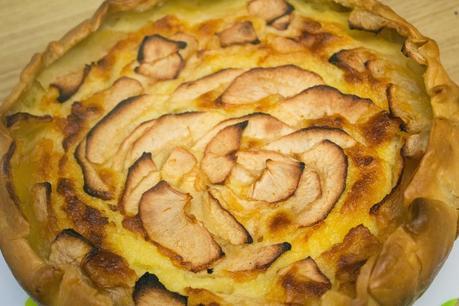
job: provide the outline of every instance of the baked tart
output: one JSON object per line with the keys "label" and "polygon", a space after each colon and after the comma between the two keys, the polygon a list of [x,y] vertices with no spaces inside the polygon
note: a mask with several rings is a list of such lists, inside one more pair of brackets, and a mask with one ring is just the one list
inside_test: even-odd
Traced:
{"label": "baked tart", "polygon": [[459,90],[440,64],[438,46],[387,7],[373,0],[218,0],[107,0],[93,16],[34,58],[22,74],[20,83],[2,105],[1,152],[3,159],[1,192],[0,243],[4,255],[18,281],[40,304],[52,305],[409,305],[426,289],[447,256],[457,235],[459,199]]}

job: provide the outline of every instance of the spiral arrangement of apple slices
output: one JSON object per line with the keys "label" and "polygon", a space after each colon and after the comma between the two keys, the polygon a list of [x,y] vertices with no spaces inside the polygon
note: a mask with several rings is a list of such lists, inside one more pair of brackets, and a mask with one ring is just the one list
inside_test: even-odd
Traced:
{"label": "spiral arrangement of apple slices", "polygon": [[[245,211],[276,209],[280,207],[290,210],[296,216],[294,222],[298,228],[311,226],[325,219],[345,191],[348,168],[346,149],[362,144],[342,129],[323,126],[304,126],[305,122],[338,115],[351,124],[362,124],[384,111],[368,100],[345,94],[326,85],[320,75],[293,65],[246,69],[227,69],[181,84],[170,97],[170,103],[186,103],[219,88],[223,93],[214,100],[215,110],[197,110],[180,113],[169,113],[134,125],[130,123],[154,103],[154,97],[147,94],[128,98],[122,101],[93,127],[77,148],[75,155],[83,171],[86,191],[92,195],[106,200],[113,199],[114,191],[101,178],[94,165],[106,165],[121,172],[127,170],[125,184],[117,206],[126,217],[139,219],[149,239],[163,249],[182,266],[192,271],[199,271],[212,267],[234,272],[248,271],[269,265],[291,247],[288,242],[259,247],[254,244],[263,234],[255,219],[239,219],[243,213],[234,210],[234,205],[242,205]],[[155,35],[144,40],[139,50],[138,60],[142,63],[136,72],[159,78],[148,73],[152,62],[169,67],[161,78],[174,78],[181,66],[175,59],[187,44]],[[250,112],[241,116],[233,116],[220,110],[250,106],[274,95],[281,97],[281,101],[271,105],[262,112]],[[240,249],[244,257],[222,251],[224,244],[247,245]],[[126,88],[140,86],[128,78],[121,80]]]}

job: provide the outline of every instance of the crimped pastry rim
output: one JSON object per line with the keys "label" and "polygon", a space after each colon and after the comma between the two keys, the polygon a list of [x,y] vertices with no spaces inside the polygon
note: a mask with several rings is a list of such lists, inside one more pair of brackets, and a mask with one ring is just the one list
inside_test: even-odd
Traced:
{"label": "crimped pastry rim", "polygon": [[[375,0],[333,0],[341,5],[354,9],[362,9],[383,19],[383,24],[373,25],[393,29],[406,38],[405,45],[407,55],[427,68],[424,78],[425,87],[430,98],[434,116],[428,148],[411,182],[405,191],[404,196],[405,203],[412,203],[413,216],[410,222],[402,225],[386,240],[380,254],[370,259],[361,270],[357,283],[357,297],[355,302],[364,304],[373,302],[383,305],[399,305],[410,304],[424,291],[435,275],[451,249],[457,232],[457,212],[459,208],[459,199],[454,195],[459,195],[459,171],[455,171],[454,161],[459,161],[459,118],[459,88],[450,78],[440,62],[439,48],[435,41],[424,36],[414,27],[389,8]],[[28,224],[6,190],[6,174],[4,169],[0,180],[0,193],[3,199],[0,203],[0,229],[3,233],[0,237],[0,247],[17,280],[38,301],[50,300],[51,295],[57,294],[56,287],[60,281],[59,272],[42,260],[32,249],[25,238],[28,234]],[[163,1],[157,0],[106,0],[91,18],[85,21],[68,33],[60,41],[51,42],[44,52],[35,55],[22,73],[18,84],[0,106],[0,114],[4,114],[7,109],[17,102],[41,71],[52,64],[78,43],[100,28],[101,24],[113,13],[132,10],[139,11],[150,9]],[[12,141],[5,126],[0,126],[0,155],[6,156]],[[385,266],[396,256],[394,252],[405,255],[400,259],[402,267],[407,267],[405,271]],[[327,302],[343,301],[342,297],[328,295]],[[402,279],[399,274],[407,274]],[[440,160],[448,161],[435,163]]]}

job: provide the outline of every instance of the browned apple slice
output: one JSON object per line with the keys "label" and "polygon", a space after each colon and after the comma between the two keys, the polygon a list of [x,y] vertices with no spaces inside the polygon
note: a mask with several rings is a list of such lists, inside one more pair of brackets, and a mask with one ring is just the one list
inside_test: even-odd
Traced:
{"label": "browned apple slice", "polygon": [[347,170],[348,165],[346,156],[341,147],[327,140],[325,140],[310,150],[302,154],[301,159],[307,167],[315,170],[320,178],[321,187],[322,192],[320,197],[316,200],[306,205],[299,213],[297,217],[297,223],[301,226],[310,226],[324,219],[333,208],[343,192],[346,186]]}
{"label": "browned apple slice", "polygon": [[76,148],[74,156],[82,170],[83,174],[84,182],[84,191],[90,195],[104,200],[109,200],[113,198],[112,192],[110,188],[102,179],[99,175],[97,171],[91,163],[86,159],[85,152],[87,148],[87,141],[83,140]]}
{"label": "browned apple slice", "polygon": [[57,89],[59,93],[57,100],[62,103],[70,99],[79,89],[84,82],[91,69],[91,66],[87,65],[79,71],[73,72],[69,74],[62,76],[58,77],[50,86]]}
{"label": "browned apple slice", "polygon": [[294,194],[282,205],[289,207],[296,213],[300,211],[307,205],[322,196],[322,190],[320,178],[319,174],[313,169],[309,168],[305,168],[299,181],[298,186]]}
{"label": "browned apple slice", "polygon": [[291,249],[291,245],[285,241],[284,243],[280,243],[271,245],[245,245],[236,249],[235,247],[230,254],[216,264],[214,269],[232,272],[247,272],[267,269],[272,263],[284,253]]}
{"label": "browned apple slice", "polygon": [[292,11],[293,7],[288,4],[285,0],[254,0],[249,2],[248,7],[249,14],[257,16],[263,19],[268,23],[270,23],[282,16],[287,14]]}
{"label": "browned apple slice", "polygon": [[227,178],[236,162],[235,154],[240,146],[242,134],[249,123],[246,121],[234,125],[226,127],[216,134],[216,136],[210,141],[206,147],[201,164],[201,168],[209,179],[211,183],[216,184],[222,183]]}
{"label": "browned apple slice", "polygon": [[191,142],[197,140],[209,130],[213,126],[222,119],[221,115],[215,113],[205,112],[188,112],[186,113],[165,115],[155,120],[155,123],[140,136],[134,143],[129,153],[127,160],[130,161],[136,160],[144,152],[150,152],[154,154],[168,146],[174,145],[175,146],[184,142]]}
{"label": "browned apple slice", "polygon": [[174,149],[164,164],[161,170],[161,174],[165,179],[178,180],[184,175],[191,171],[197,163],[197,161],[193,154],[183,148],[178,147]]}
{"label": "browned apple slice", "polygon": [[291,127],[278,119],[268,114],[260,113],[254,113],[237,118],[229,119],[221,122],[215,126],[192,147],[196,150],[204,150],[205,146],[223,129],[227,127],[244,121],[248,121],[248,124],[244,131],[244,136],[262,141],[269,141],[291,133],[295,130]]}
{"label": "browned apple slice", "polygon": [[281,118],[288,118],[298,123],[304,120],[316,119],[328,116],[340,115],[351,123],[356,123],[363,118],[369,118],[382,110],[378,107],[370,100],[357,97],[357,96],[344,94],[332,87],[322,85],[307,89],[296,96],[286,100],[278,106],[274,113],[282,114]]}
{"label": "browned apple slice", "polygon": [[235,245],[243,244],[252,242],[252,238],[246,229],[236,219],[230,212],[223,208],[219,201],[216,199],[209,193],[204,197],[202,205],[203,222],[206,227],[212,234],[221,238]]}
{"label": "browned apple slice", "polygon": [[143,195],[140,205],[140,216],[145,229],[150,239],[162,247],[176,254],[174,258],[179,260],[182,265],[194,272],[200,271],[207,268],[210,264],[219,258],[223,255],[221,248],[214,240],[208,231],[195,220],[185,213],[185,206],[190,202],[190,195],[181,193],[170,186],[166,182],[162,181]]}
{"label": "browned apple slice", "polygon": [[111,111],[91,129],[87,136],[86,156],[88,160],[94,163],[101,164],[105,162],[116,153],[116,149],[120,145],[123,140],[123,135],[126,135],[126,130],[128,131],[133,129],[136,127],[130,127],[131,122],[139,116],[151,105],[152,99],[150,96],[144,95],[126,99],[118,103],[116,107]]}
{"label": "browned apple slice", "polygon": [[297,154],[302,153],[310,149],[324,140],[328,140],[343,148],[349,148],[357,144],[357,143],[354,139],[341,129],[322,127],[314,127],[312,128],[306,128],[285,136],[265,146],[265,149],[282,153],[283,154]]}
{"label": "browned apple slice", "polygon": [[72,265],[79,266],[84,257],[90,252],[93,247],[91,243],[86,239],[78,233],[71,229],[67,229],[59,233],[51,245],[49,260],[52,263],[60,267],[67,265]]}
{"label": "browned apple slice", "polygon": [[376,33],[380,31],[388,25],[391,21],[387,19],[372,13],[366,10],[358,8],[354,8],[349,17],[349,27],[352,29],[356,29],[375,32]]}
{"label": "browned apple slice", "polygon": [[156,124],[156,120],[154,119],[144,122],[135,128],[122,142],[113,158],[111,162],[111,167],[116,170],[120,171],[132,165],[126,162],[128,152],[136,141]]}
{"label": "browned apple slice", "polygon": [[280,95],[287,98],[298,94],[309,87],[319,85],[324,83],[322,78],[315,73],[303,69],[294,65],[286,65],[282,66],[265,68],[258,67],[250,70],[237,77],[223,94],[220,98],[221,102],[227,104],[247,104],[256,102],[266,97],[273,95]]}
{"label": "browned apple slice", "polygon": [[252,151],[239,151],[237,154],[237,163],[245,168],[255,175],[260,176],[266,168],[266,164],[268,160],[284,163],[296,164],[299,162],[295,159],[287,156],[274,151],[260,150],[254,150]]}
{"label": "browned apple slice", "polygon": [[155,274],[146,273],[136,282],[133,294],[133,298],[136,306],[183,306],[187,305],[187,298],[177,293],[169,291],[159,280]]}
{"label": "browned apple slice", "polygon": [[281,285],[284,289],[286,294],[286,302],[294,304],[303,304],[309,302],[314,298],[319,298],[327,291],[331,289],[331,282],[321,271],[314,260],[310,256],[308,258],[298,261],[279,271],[280,281]]}
{"label": "browned apple slice", "polygon": [[273,203],[285,200],[291,196],[296,191],[304,168],[304,164],[296,162],[294,163],[289,163],[270,160],[266,160],[266,168],[261,177],[255,184],[253,189],[252,196],[253,199]]}
{"label": "browned apple slice", "polygon": [[[120,210],[125,214],[129,216],[133,216],[137,215],[140,200],[144,192],[159,182],[160,176],[155,164],[153,161],[150,153],[144,153],[129,169],[124,189],[119,204]],[[147,185],[143,188],[139,188],[141,183],[145,178],[148,182],[141,185]]]}
{"label": "browned apple slice", "polygon": [[103,92],[103,106],[105,110],[112,110],[119,102],[132,97],[140,95],[143,91],[143,87],[141,83],[137,80],[127,77],[121,77],[120,79],[116,80],[110,88]]}
{"label": "browned apple slice", "polygon": [[353,49],[344,49],[336,53],[330,57],[329,62],[335,65],[344,71],[345,78],[350,82],[374,81],[386,77],[389,68],[387,64],[382,60],[378,58],[376,54],[365,48],[355,48]]}
{"label": "browned apple slice", "polygon": [[158,60],[154,62],[143,63],[135,69],[135,72],[159,81],[176,79],[181,71],[184,67],[185,63],[183,59],[179,53],[174,53]]}
{"label": "browned apple slice", "polygon": [[240,22],[233,25],[217,34],[220,40],[221,47],[227,47],[229,46],[250,43],[254,44],[259,42],[258,38],[252,23],[249,21],[243,21],[245,22]]}
{"label": "browned apple slice", "polygon": [[153,35],[151,36],[146,36],[142,42],[139,49],[137,58],[139,62],[144,63],[151,63],[175,53],[176,53],[181,49],[187,48],[187,42],[171,40],[160,35]]}
{"label": "browned apple slice", "polygon": [[47,182],[42,182],[44,183],[39,183],[35,184],[32,188],[33,200],[33,210],[37,221],[42,222],[46,222],[48,219],[49,208],[51,199],[51,184]]}
{"label": "browned apple slice", "polygon": [[231,82],[237,77],[245,71],[241,69],[236,69],[228,68],[203,77],[199,79],[181,84],[176,90],[173,94],[170,100],[172,102],[177,102],[194,100],[202,95],[215,89],[225,84],[229,84]]}
{"label": "browned apple slice", "polygon": [[95,248],[85,256],[81,264],[82,271],[100,288],[107,289],[120,287],[131,288],[134,284],[136,276],[135,272],[130,267],[126,260],[122,257],[109,251],[97,248]]}
{"label": "browned apple slice", "polygon": [[293,18],[292,14],[287,14],[283,16],[276,19],[272,22],[271,26],[277,30],[282,31],[286,31],[289,26],[293,19]]}

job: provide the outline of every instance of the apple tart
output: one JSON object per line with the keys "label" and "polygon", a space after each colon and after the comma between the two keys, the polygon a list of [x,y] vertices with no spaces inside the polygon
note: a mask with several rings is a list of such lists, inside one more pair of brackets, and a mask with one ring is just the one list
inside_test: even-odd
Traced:
{"label": "apple tart", "polygon": [[2,194],[0,222],[2,251],[18,281],[40,303],[48,305],[404,305],[412,303],[428,285],[447,256],[457,235],[459,196],[459,90],[440,65],[438,46],[385,6],[373,0],[234,0],[169,0],[107,0],[92,17],[38,55],[23,72],[20,83],[2,105]]}

